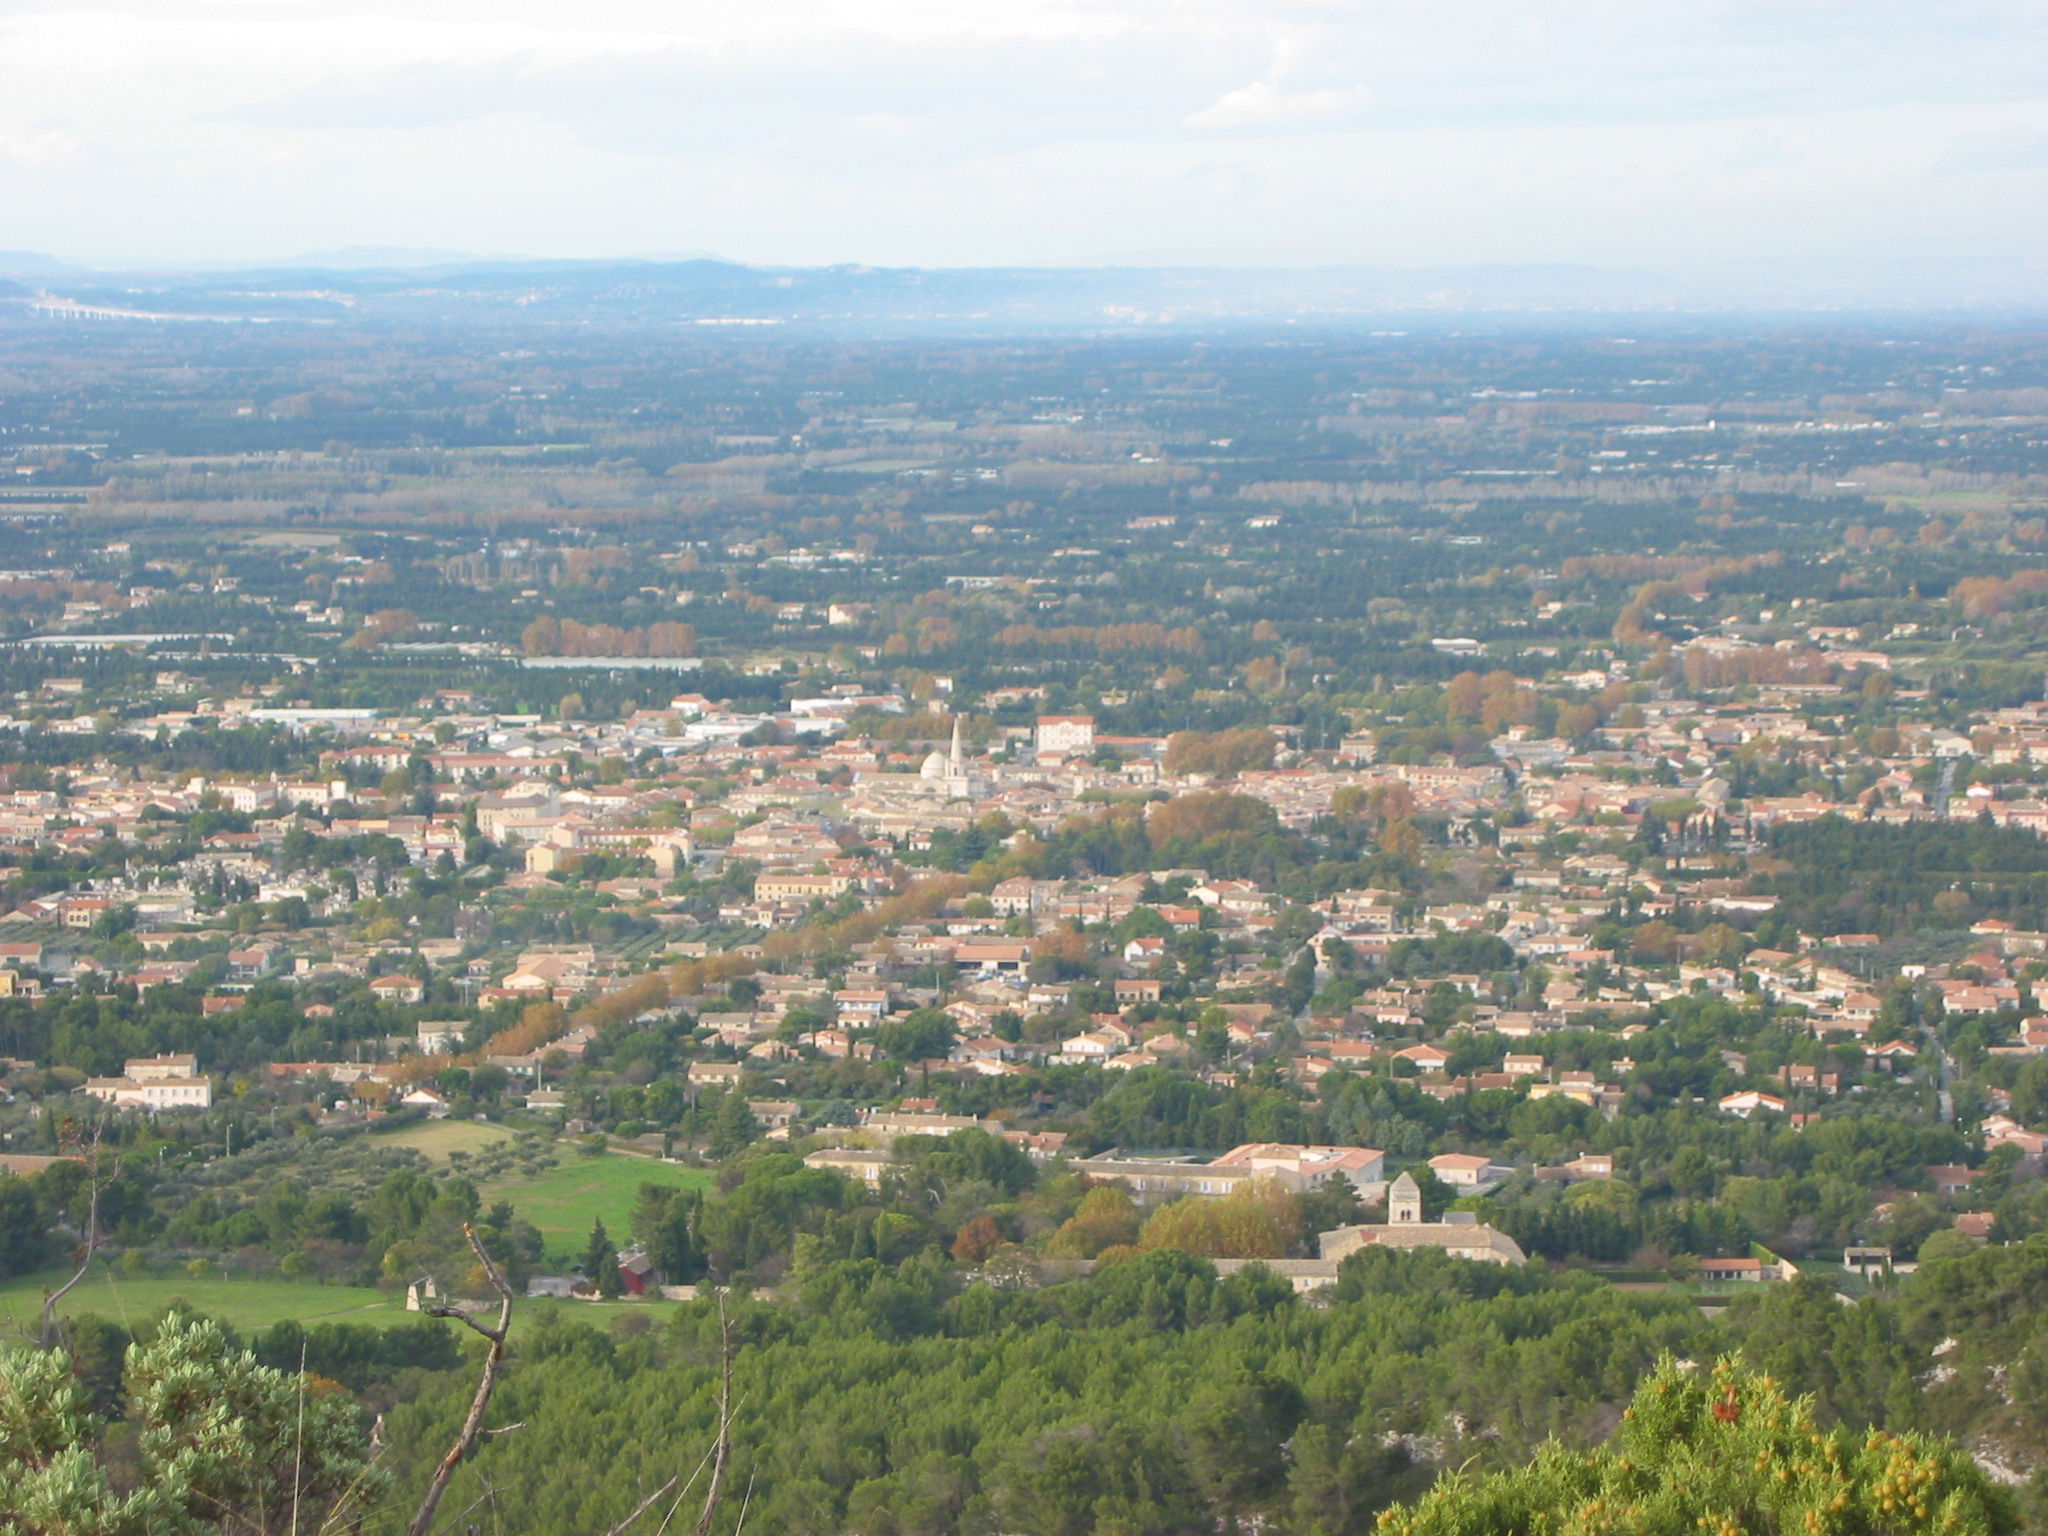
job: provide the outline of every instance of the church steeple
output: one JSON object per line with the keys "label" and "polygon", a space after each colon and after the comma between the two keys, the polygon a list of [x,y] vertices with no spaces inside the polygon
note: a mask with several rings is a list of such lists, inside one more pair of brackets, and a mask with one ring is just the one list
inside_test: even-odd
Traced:
{"label": "church steeple", "polygon": [[1388,1225],[1421,1224],[1423,1203],[1419,1184],[1409,1172],[1403,1171],[1393,1182],[1388,1191]]}

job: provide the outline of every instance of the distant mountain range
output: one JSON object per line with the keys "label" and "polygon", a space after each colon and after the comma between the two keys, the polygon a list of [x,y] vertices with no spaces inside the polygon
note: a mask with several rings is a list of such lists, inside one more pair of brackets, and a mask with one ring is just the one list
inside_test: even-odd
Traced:
{"label": "distant mountain range", "polygon": [[2048,312],[2048,266],[1975,268],[1959,263],[1839,266],[1761,262],[1655,271],[1550,264],[1417,268],[1004,268],[756,267],[708,258],[558,261],[357,247],[272,263],[227,267],[115,271],[78,267],[35,253],[0,252],[0,306],[17,316],[292,321],[598,323],[977,329],[1264,322],[1322,323],[1458,315],[1571,315],[1850,311]]}

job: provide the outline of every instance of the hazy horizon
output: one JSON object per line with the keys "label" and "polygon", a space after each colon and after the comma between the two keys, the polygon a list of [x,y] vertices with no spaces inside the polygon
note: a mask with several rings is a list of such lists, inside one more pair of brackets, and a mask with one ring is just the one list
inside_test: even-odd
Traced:
{"label": "hazy horizon", "polygon": [[1839,3],[1615,6],[1584,0],[1528,8],[1212,3],[1166,7],[1153,0],[1027,0],[1001,6],[775,0],[742,9],[594,0],[566,20],[556,7],[440,0],[405,11],[316,0],[107,0],[90,8],[16,0],[0,10],[0,48],[16,67],[0,119],[0,247],[100,267],[218,265],[368,247],[543,259],[626,259],[695,251],[750,265],[1392,267],[1571,264],[1626,269],[1721,263],[1927,265],[1963,251],[1976,268],[2029,267],[2048,227],[2048,112],[2036,76],[2048,18],[2009,0],[1891,13]]}

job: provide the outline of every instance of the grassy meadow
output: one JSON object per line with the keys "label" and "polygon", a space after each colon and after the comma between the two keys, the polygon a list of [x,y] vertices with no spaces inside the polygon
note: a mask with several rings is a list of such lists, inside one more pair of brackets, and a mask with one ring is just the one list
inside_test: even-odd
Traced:
{"label": "grassy meadow", "polygon": [[[196,1279],[182,1275],[135,1279],[118,1278],[102,1268],[75,1287],[58,1306],[61,1317],[95,1314],[132,1330],[177,1302],[248,1334],[290,1319],[302,1324],[345,1323],[387,1326],[406,1321],[403,1292],[290,1280]],[[35,1337],[46,1290],[62,1284],[70,1272],[54,1269],[0,1283],[0,1350]],[[593,1307],[609,1315],[620,1310],[648,1311],[666,1318],[678,1304],[658,1299],[622,1299],[609,1302],[522,1298],[515,1309],[515,1330],[530,1326],[539,1313],[560,1310],[587,1317]]]}
{"label": "grassy meadow", "polygon": [[[376,1289],[278,1280],[198,1279],[183,1275],[134,1279],[118,1278],[102,1267],[73,1289],[60,1304],[60,1316],[93,1313],[128,1327],[140,1324],[177,1300],[246,1332],[284,1321],[393,1323],[405,1318],[402,1293],[388,1294]],[[70,1272],[52,1270],[0,1283],[0,1334],[31,1335],[38,1325],[45,1293],[63,1282]]]}
{"label": "grassy meadow", "polygon": [[580,1253],[594,1221],[601,1218],[616,1245],[627,1243],[632,1209],[642,1182],[689,1188],[707,1188],[712,1178],[708,1169],[682,1167],[650,1158],[612,1152],[593,1157],[566,1149],[555,1166],[535,1175],[512,1173],[483,1182],[479,1187],[485,1201],[509,1200],[520,1217],[534,1224],[544,1236],[550,1261],[568,1262]]}
{"label": "grassy meadow", "polygon": [[531,1158],[514,1165],[515,1133],[501,1126],[475,1121],[441,1120],[416,1123],[392,1132],[373,1132],[371,1142],[381,1148],[405,1148],[422,1154],[438,1173],[456,1166],[475,1180],[486,1204],[504,1199],[544,1234],[550,1263],[566,1264],[581,1252],[594,1220],[602,1219],[615,1243],[623,1247],[628,1239],[631,1212],[641,1183],[652,1182],[696,1189],[709,1186],[709,1170],[681,1167],[646,1156],[611,1149],[593,1156],[566,1142],[548,1144],[545,1154],[554,1164],[537,1170]]}
{"label": "grassy meadow", "polygon": [[[540,1230],[545,1241],[544,1270],[559,1272],[574,1266],[595,1219],[601,1219],[619,1247],[630,1241],[630,1216],[642,1182],[689,1188],[708,1187],[712,1173],[614,1149],[592,1155],[567,1142],[542,1142],[499,1125],[470,1121],[425,1121],[339,1143],[311,1144],[242,1171],[227,1187],[242,1199],[250,1198],[267,1178],[290,1177],[311,1190],[340,1189],[362,1201],[394,1165],[387,1154],[415,1154],[438,1174],[459,1171],[474,1179],[486,1204],[503,1199]],[[282,1321],[390,1324],[406,1319],[402,1292],[279,1277],[249,1278],[215,1271],[201,1278],[175,1268],[130,1277],[119,1275],[104,1261],[59,1304],[62,1315],[97,1314],[132,1329],[179,1302],[249,1333]],[[46,1291],[68,1280],[70,1271],[53,1269],[0,1282],[0,1348],[34,1336]],[[591,1303],[535,1300],[520,1303],[523,1315]],[[609,1303],[666,1308],[670,1303]]]}

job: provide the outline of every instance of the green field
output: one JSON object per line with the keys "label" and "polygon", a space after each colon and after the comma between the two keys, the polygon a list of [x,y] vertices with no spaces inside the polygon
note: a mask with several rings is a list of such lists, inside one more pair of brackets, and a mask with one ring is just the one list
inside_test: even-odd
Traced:
{"label": "green field", "polygon": [[[592,1157],[563,1142],[550,1149],[557,1165],[537,1175],[510,1169],[485,1176],[483,1168],[467,1167],[486,1203],[504,1199],[543,1233],[551,1261],[565,1264],[580,1253],[594,1220],[602,1218],[615,1243],[624,1246],[639,1184],[653,1182],[693,1188],[709,1185],[707,1170],[678,1167],[653,1158],[612,1151]],[[428,1158],[438,1171],[448,1169],[451,1152],[475,1158],[514,1141],[512,1130],[476,1121],[441,1120],[420,1122],[389,1133],[372,1133],[376,1145],[414,1149]]]}
{"label": "green field", "polygon": [[474,1155],[512,1138],[512,1132],[501,1126],[470,1120],[425,1120],[391,1133],[373,1132],[372,1139],[376,1145],[412,1148],[421,1152],[438,1165],[445,1163],[450,1152],[459,1151]]}
{"label": "green field", "polygon": [[[217,1279],[197,1280],[184,1276],[128,1280],[115,1278],[103,1271],[82,1282],[59,1303],[62,1316],[92,1312],[129,1327],[140,1323],[177,1300],[243,1330],[260,1329],[290,1318],[300,1321],[390,1323],[404,1319],[403,1295],[388,1295],[376,1289],[294,1282]],[[0,1283],[0,1331],[15,1333],[37,1327],[46,1290],[68,1278],[68,1272],[48,1271]]]}
{"label": "green field", "polygon": [[615,1244],[623,1248],[627,1242],[631,1214],[640,1184],[649,1182],[688,1188],[708,1188],[711,1178],[710,1170],[683,1167],[653,1159],[615,1153],[592,1157],[565,1149],[560,1164],[537,1176],[513,1175],[492,1180],[479,1187],[486,1203],[501,1199],[510,1201],[519,1217],[534,1224],[545,1237],[549,1258],[566,1264],[580,1254],[595,1219],[602,1219]]}
{"label": "green field", "polygon": [[[132,1327],[178,1300],[243,1330],[254,1331],[284,1320],[388,1324],[406,1319],[402,1295],[368,1288],[280,1280],[196,1279],[177,1273],[157,1278],[121,1279],[102,1268],[67,1295],[60,1309],[65,1316],[91,1312]],[[629,1242],[630,1216],[641,1183],[652,1182],[687,1188],[708,1187],[712,1173],[613,1151],[593,1157],[563,1146],[558,1164],[535,1176],[514,1171],[483,1182],[480,1191],[487,1203],[503,1198],[544,1234],[548,1267],[569,1268],[579,1256],[594,1219],[601,1219],[619,1247]],[[389,1136],[389,1143],[416,1149],[444,1168],[450,1151],[478,1153],[511,1137],[503,1128],[471,1122],[440,1121],[411,1126]],[[68,1278],[68,1271],[47,1271],[0,1283],[0,1341],[31,1335],[39,1317],[44,1291]],[[557,1303],[523,1302],[521,1312],[551,1310]],[[561,1304],[580,1309],[589,1303]]]}
{"label": "green field", "polygon": [[[175,1301],[249,1334],[282,1321],[395,1325],[415,1315],[404,1311],[402,1294],[364,1288],[283,1281],[199,1280],[183,1277],[118,1281],[102,1272],[81,1283],[60,1303],[60,1315],[97,1314],[131,1329],[158,1314]],[[35,1337],[45,1289],[63,1283],[69,1272],[53,1270],[0,1283],[0,1350]],[[609,1302],[523,1298],[517,1303],[515,1328],[531,1325],[540,1313],[558,1311],[587,1318],[590,1309],[648,1311],[663,1319],[679,1304],[658,1299],[625,1299]]]}

